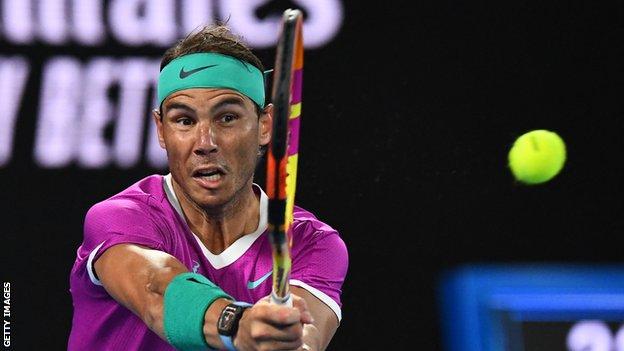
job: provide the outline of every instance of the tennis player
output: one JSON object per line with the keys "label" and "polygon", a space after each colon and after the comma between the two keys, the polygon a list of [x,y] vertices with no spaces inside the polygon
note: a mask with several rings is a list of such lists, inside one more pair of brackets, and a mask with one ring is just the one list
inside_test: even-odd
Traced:
{"label": "tennis player", "polygon": [[293,227],[291,289],[294,299],[292,307],[270,303],[272,264],[271,248],[267,235],[267,197],[262,188],[253,183],[254,170],[270,140],[273,106],[265,103],[264,67],[245,43],[225,26],[208,26],[191,34],[166,51],[162,60],[158,86],[159,107],[154,111],[160,145],[166,150],[170,174],[147,176],[119,193],[91,207],[85,217],[84,234],[70,277],[74,312],[68,350],[202,350],[209,349],[246,350],[322,350],[327,347],[341,320],[341,291],[348,264],[347,248],[337,231],[300,207],[295,207]]}

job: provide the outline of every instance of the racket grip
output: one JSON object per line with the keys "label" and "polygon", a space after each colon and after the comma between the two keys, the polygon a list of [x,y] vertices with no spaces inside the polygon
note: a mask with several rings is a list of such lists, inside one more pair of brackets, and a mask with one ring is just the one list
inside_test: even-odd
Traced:
{"label": "racket grip", "polygon": [[289,307],[293,307],[293,300],[290,294],[282,298],[278,297],[275,293],[271,293],[270,300],[273,304],[285,305]]}

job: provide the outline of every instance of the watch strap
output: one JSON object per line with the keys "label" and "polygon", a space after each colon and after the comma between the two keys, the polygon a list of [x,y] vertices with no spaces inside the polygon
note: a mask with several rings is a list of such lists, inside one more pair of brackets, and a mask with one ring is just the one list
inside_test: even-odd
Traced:
{"label": "watch strap", "polygon": [[236,351],[238,350],[234,347],[232,337],[219,334],[221,340],[225,347],[225,350],[230,351]]}

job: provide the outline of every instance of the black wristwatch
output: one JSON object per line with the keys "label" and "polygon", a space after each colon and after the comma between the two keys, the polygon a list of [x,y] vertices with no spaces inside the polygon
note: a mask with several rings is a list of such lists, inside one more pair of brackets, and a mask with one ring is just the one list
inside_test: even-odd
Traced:
{"label": "black wristwatch", "polygon": [[236,333],[238,328],[239,322],[244,310],[252,306],[251,304],[243,302],[234,302],[227,305],[222,311],[217,322],[217,327],[219,335],[227,350],[236,351],[233,344],[232,338]]}

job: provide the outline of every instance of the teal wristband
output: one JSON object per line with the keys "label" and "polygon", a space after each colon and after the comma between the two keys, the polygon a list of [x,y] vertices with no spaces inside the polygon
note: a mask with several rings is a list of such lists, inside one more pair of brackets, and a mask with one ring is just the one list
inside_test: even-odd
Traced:
{"label": "teal wristband", "polygon": [[203,330],[205,313],[208,308],[216,299],[221,298],[233,299],[205,277],[199,274],[187,272],[177,275],[167,286],[164,296],[164,315],[163,320],[165,336],[170,344],[182,351],[204,350],[211,347],[205,341]]}

